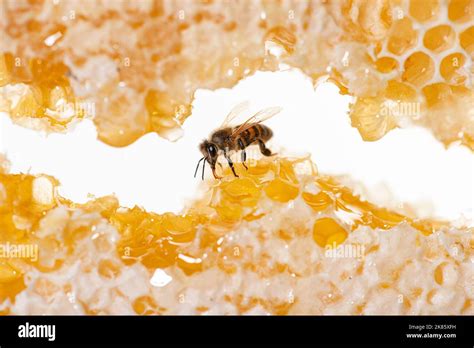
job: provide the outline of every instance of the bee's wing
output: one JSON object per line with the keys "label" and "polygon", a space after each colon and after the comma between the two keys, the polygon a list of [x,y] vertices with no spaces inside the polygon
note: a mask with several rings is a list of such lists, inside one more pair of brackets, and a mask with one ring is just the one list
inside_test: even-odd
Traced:
{"label": "bee's wing", "polygon": [[223,128],[229,126],[232,121],[246,110],[249,109],[249,101],[245,101],[238,104],[232,108],[232,109],[226,117],[221,126],[221,128]]}
{"label": "bee's wing", "polygon": [[283,109],[280,107],[270,107],[260,111],[248,119],[242,124],[232,131],[232,136],[235,136],[253,126],[254,124],[263,122],[264,121],[269,119],[281,111]]}

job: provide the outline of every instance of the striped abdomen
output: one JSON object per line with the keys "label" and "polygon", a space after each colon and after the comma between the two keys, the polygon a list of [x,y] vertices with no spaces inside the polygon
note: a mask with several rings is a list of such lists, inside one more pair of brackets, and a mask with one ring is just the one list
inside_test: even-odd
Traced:
{"label": "striped abdomen", "polygon": [[239,134],[236,138],[237,143],[240,139],[243,143],[245,147],[250,145],[260,139],[264,142],[268,141],[272,137],[273,133],[270,128],[264,125],[260,124],[254,124],[244,131]]}

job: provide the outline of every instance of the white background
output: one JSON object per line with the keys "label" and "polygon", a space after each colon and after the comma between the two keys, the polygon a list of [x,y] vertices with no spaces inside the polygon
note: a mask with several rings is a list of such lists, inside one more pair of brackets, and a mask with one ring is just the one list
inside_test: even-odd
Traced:
{"label": "white background", "polygon": [[[347,113],[350,97],[339,95],[336,87],[328,83],[320,85],[315,92],[310,80],[296,70],[275,73],[260,72],[241,82],[234,88],[214,91],[198,90],[193,107],[193,115],[184,124],[185,136],[173,144],[153,134],[147,134],[130,146],[123,148],[113,148],[98,141],[93,123],[89,120],[79,124],[68,134],[42,134],[14,125],[4,113],[0,115],[1,128],[0,151],[6,154],[12,164],[12,172],[46,173],[59,179],[61,183],[60,194],[77,202],[85,202],[90,194],[100,196],[115,193],[125,207],[137,205],[159,213],[167,211],[179,212],[190,198],[197,196],[201,180],[193,178],[195,166],[201,155],[196,147],[215,128],[219,126],[230,109],[238,103],[249,99],[252,113],[269,106],[282,106],[284,111],[266,122],[274,131],[274,137],[268,146],[275,152],[285,155],[298,155],[310,153],[320,172],[337,175],[351,175],[343,180],[373,202],[393,208],[403,208],[405,203],[415,207],[419,216],[454,219],[463,218],[472,219],[474,202],[474,156],[467,148],[455,145],[446,150],[428,131],[418,128],[393,130],[378,142],[363,142],[357,130],[351,127]],[[207,179],[212,177],[207,167]]]}

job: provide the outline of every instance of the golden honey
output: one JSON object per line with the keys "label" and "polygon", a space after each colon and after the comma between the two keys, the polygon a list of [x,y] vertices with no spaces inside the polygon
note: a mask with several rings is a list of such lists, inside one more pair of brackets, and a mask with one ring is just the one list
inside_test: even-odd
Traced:
{"label": "golden honey", "polygon": [[[12,0],[5,0],[6,39],[0,55],[0,89],[20,83],[17,91],[9,90],[0,101],[0,110],[8,112],[14,121],[26,126],[49,131],[64,131],[79,118],[92,117],[97,127],[99,139],[113,146],[126,146],[150,131],[174,141],[182,136],[181,127],[192,112],[191,103],[196,89],[229,87],[258,70],[277,70],[280,62],[300,69],[316,82],[328,71],[329,78],[345,93],[357,97],[355,104],[360,106],[351,109],[350,118],[365,140],[375,141],[402,124],[401,120],[386,118],[381,122],[377,111],[388,100],[399,100],[390,90],[390,81],[406,83],[411,88],[422,110],[421,115],[407,115],[414,124],[429,128],[438,139],[446,144],[459,140],[470,148],[474,135],[469,123],[469,104],[464,102],[456,106],[456,122],[447,121],[444,111],[435,112],[425,89],[437,83],[462,86],[472,93],[472,84],[467,77],[471,72],[465,62],[472,62],[474,46],[473,0],[440,0],[366,1],[338,1],[271,4],[258,0],[232,5],[230,10],[223,11],[221,3],[196,3],[181,14],[178,2],[166,6],[159,0],[140,5],[123,4],[123,11],[118,12],[108,4],[96,3],[93,16],[86,6],[72,6],[73,1],[64,1],[58,4],[46,0],[33,6],[17,4]],[[242,34],[241,13],[264,14],[264,18],[244,22],[252,36]],[[96,66],[111,67],[108,79],[94,83]],[[463,93],[454,92],[447,108],[463,100]],[[104,38],[99,23],[120,34]],[[276,58],[268,49],[268,42],[284,50]],[[38,13],[70,13],[45,20]],[[99,43],[87,43],[79,38],[83,36],[102,38]],[[201,29],[213,37],[208,40],[196,40]],[[77,86],[91,86],[89,93],[82,90],[78,98]],[[318,18],[329,18],[325,26],[318,25]],[[130,24],[127,29],[117,26],[120,20]],[[217,48],[209,46],[216,41],[227,43]],[[337,55],[342,51],[349,57],[347,62]],[[85,75],[75,70],[88,68],[91,72]],[[320,42],[318,50],[310,42]],[[361,77],[368,83],[356,84]],[[447,125],[441,130],[435,122]],[[439,56],[449,50],[450,57]],[[451,65],[452,58],[460,60]]]}
{"label": "golden honey", "polygon": [[[30,313],[132,314],[219,313],[315,314],[336,313],[344,303],[349,314],[373,314],[380,303],[391,314],[414,314],[417,301],[425,301],[416,314],[473,314],[474,293],[469,266],[473,251],[472,228],[451,226],[449,222],[416,218],[369,203],[333,178],[318,174],[308,159],[292,159],[279,156],[250,163],[248,171],[237,165],[238,179],[224,169],[224,180],[204,183],[212,200],[200,198],[180,213],[152,213],[139,207],[123,208],[117,198],[108,195],[80,205],[57,195],[58,182],[50,176],[0,173],[0,242],[38,246],[38,260],[6,257],[0,258],[0,314],[17,314],[27,307]],[[355,99],[349,111],[350,122],[366,141],[376,141],[395,128],[407,123],[425,127],[446,145],[457,141],[474,150],[474,133],[470,116],[474,94],[470,78],[474,53],[473,0],[338,1],[282,2],[277,5],[258,0],[232,4],[223,12],[221,2],[197,2],[182,14],[178,3],[156,1],[120,4],[120,12],[108,2],[97,3],[93,12],[76,4],[71,15],[71,1],[40,1],[28,4],[6,0],[4,41],[0,54],[0,111],[7,112],[13,121],[23,126],[46,131],[65,131],[85,117],[94,120],[100,140],[115,147],[129,145],[150,131],[172,141],[182,136],[181,128],[191,114],[196,89],[229,88],[258,70],[277,71],[281,63],[300,69],[316,83],[323,76]],[[360,258],[333,259],[325,254],[327,249],[361,246],[365,252]],[[419,105],[420,114],[398,115],[387,110],[387,105]],[[360,280],[364,299],[352,297],[353,280]],[[157,269],[165,273],[168,278],[151,283]],[[401,303],[388,302],[394,293],[405,296]],[[303,175],[297,168],[304,163],[312,168]],[[46,19],[40,13],[68,13]],[[255,13],[258,18],[241,18],[243,14]],[[118,35],[104,35],[103,27]],[[307,190],[307,184],[314,184],[315,190]]]}

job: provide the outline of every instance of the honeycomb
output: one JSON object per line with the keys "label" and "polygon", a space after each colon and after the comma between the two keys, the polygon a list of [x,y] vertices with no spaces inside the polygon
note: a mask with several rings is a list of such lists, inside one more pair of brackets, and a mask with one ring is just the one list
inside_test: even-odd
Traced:
{"label": "honeycomb", "polygon": [[[190,0],[96,1],[89,4],[74,0],[25,1],[1,0],[0,110],[8,112],[16,122],[25,126],[50,131],[65,131],[70,125],[85,117],[92,118],[98,130],[99,139],[113,146],[126,146],[150,131],[174,141],[183,135],[181,127],[192,111],[191,106],[196,89],[229,87],[258,70],[278,70],[280,62],[300,69],[318,83],[325,77],[339,86],[341,92],[355,97],[349,116],[365,141],[376,141],[395,127],[422,126],[430,129],[436,138],[446,144],[460,142],[472,150],[474,135],[473,108],[474,4],[473,0],[367,0],[307,1],[291,0],[276,2],[255,0],[226,2],[207,0]],[[283,49],[278,55],[268,48],[275,44]]]}
{"label": "honeycomb", "polygon": [[[474,313],[474,272],[471,261],[474,256],[474,230],[463,227],[455,228],[446,222],[414,219],[364,201],[334,179],[317,173],[313,163],[303,159],[280,158],[276,161],[261,159],[239,178],[234,178],[228,170],[225,180],[208,183],[209,192],[180,214],[148,212],[139,207],[123,208],[115,197],[103,197],[84,204],[73,203],[56,194],[57,181],[45,175],[8,174],[4,172],[0,175],[1,242],[38,245],[38,259],[7,258],[0,261],[0,307],[3,314],[219,314],[365,314],[388,313],[397,314]],[[356,256],[339,258],[329,253],[344,245],[364,251]]]}
{"label": "honeycomb", "polygon": [[[124,208],[115,196],[99,197],[81,205],[58,195],[59,181],[48,175],[11,174],[6,160],[0,157],[0,314],[390,314],[474,314],[474,229],[459,222],[420,219],[367,202],[334,178],[320,174],[310,159],[277,156],[256,161],[236,179],[227,168],[222,179],[203,182],[205,193],[178,214],[149,212],[140,207]],[[93,119],[101,141],[116,147],[129,145],[150,131],[172,141],[184,135],[181,127],[191,114],[194,94],[198,88],[228,88],[259,70],[277,71],[284,64],[301,70],[317,84],[325,80],[337,85],[342,93],[355,97],[348,116],[365,141],[376,141],[396,127],[423,126],[446,146],[457,141],[474,150],[473,94],[474,0],[396,0],[280,1],[144,0],[138,1],[0,0],[0,110],[24,127],[51,132],[65,132],[83,119]],[[5,254],[5,246],[31,246],[36,257]]]}

